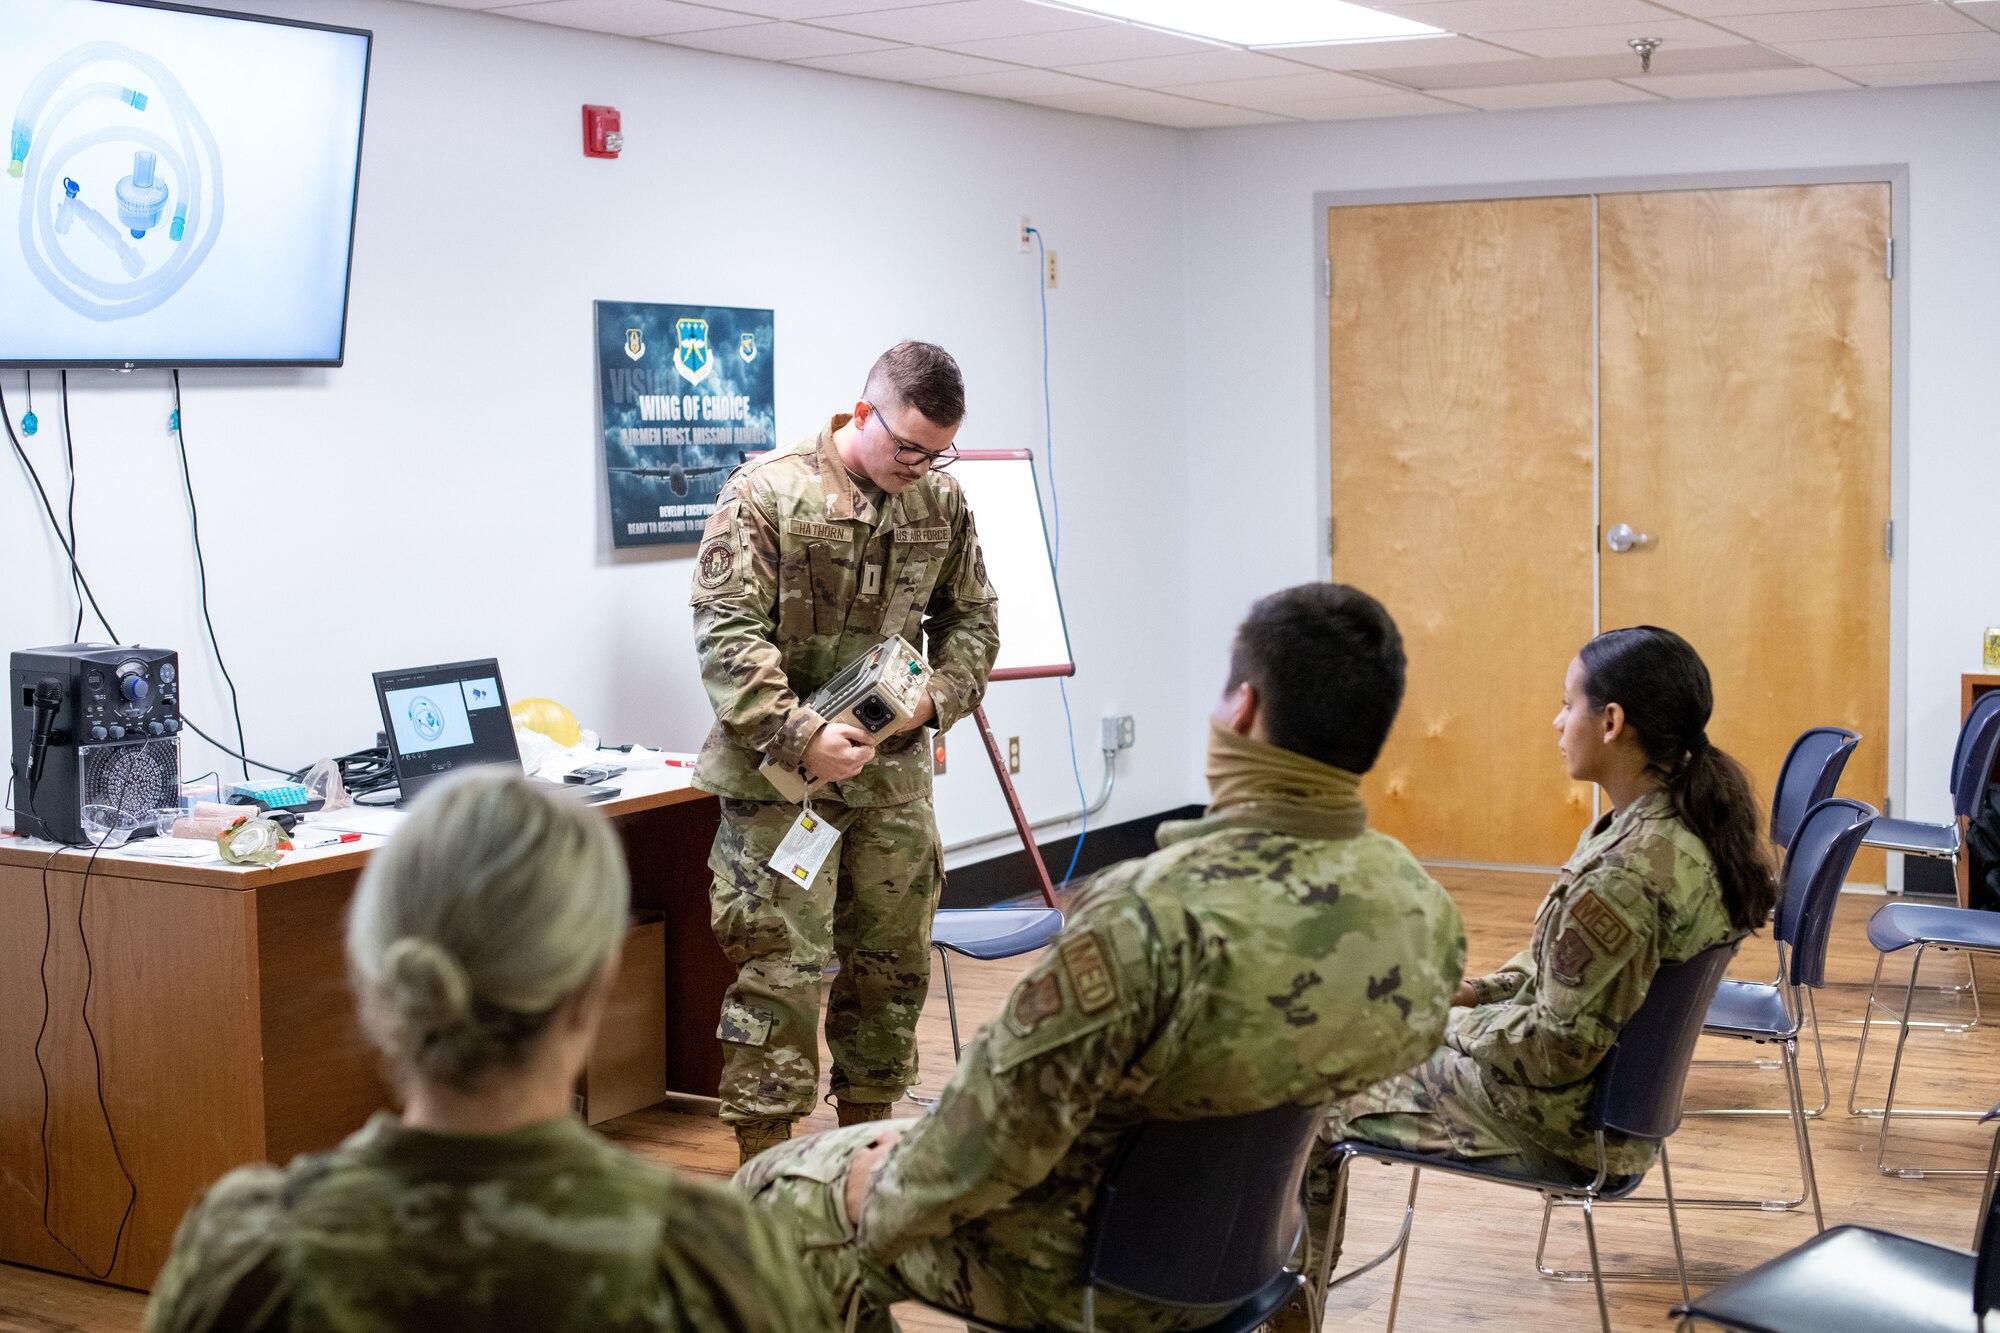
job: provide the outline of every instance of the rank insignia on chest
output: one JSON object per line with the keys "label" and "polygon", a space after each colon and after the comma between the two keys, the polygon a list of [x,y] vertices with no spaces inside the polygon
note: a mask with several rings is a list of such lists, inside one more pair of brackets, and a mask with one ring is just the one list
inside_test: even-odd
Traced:
{"label": "rank insignia on chest", "polygon": [[1117,997],[1117,986],[1096,933],[1087,933],[1068,940],[1059,946],[1059,952],[1080,1008],[1087,1014],[1095,1013],[1109,1006]]}

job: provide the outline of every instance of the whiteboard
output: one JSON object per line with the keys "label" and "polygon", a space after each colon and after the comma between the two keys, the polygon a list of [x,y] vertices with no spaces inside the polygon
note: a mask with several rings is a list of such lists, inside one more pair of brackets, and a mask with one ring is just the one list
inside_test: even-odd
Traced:
{"label": "whiteboard", "polygon": [[962,486],[974,516],[989,579],[999,596],[1001,644],[992,679],[1072,675],[1074,666],[1040,502],[1032,455],[1026,451],[965,451],[949,473]]}

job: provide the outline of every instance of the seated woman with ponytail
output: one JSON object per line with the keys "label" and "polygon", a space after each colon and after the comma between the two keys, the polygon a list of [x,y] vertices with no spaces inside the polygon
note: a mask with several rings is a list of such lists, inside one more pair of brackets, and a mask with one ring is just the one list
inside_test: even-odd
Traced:
{"label": "seated woman with ponytail", "polygon": [[488,769],[445,781],[424,795],[397,836],[368,863],[349,911],[347,950],[364,1029],[387,1058],[404,1103],[400,1116],[382,1112],[331,1152],[230,1172],[185,1217],[148,1309],[148,1328],[176,1333],[305,1330],[379,1331],[660,1330],[813,1333],[832,1326],[785,1236],[720,1187],[685,1181],[601,1140],[571,1114],[571,1095],[602,1016],[628,918],[629,881],[617,838],[598,813]]}
{"label": "seated woman with ponytail", "polygon": [[[1691,646],[1671,631],[1645,626],[1605,632],[1586,644],[1569,666],[1555,726],[1569,775],[1599,785],[1610,808],[1587,830],[1537,912],[1531,944],[1496,971],[1461,983],[1443,1045],[1423,1064],[1333,1107],[1321,1142],[1353,1139],[1484,1160],[1502,1170],[1559,1178],[1596,1169],[1595,1138],[1582,1127],[1600,1064],[1644,998],[1659,967],[1740,937],[1767,921],[1776,888],[1757,806],[1742,768],[1706,738],[1713,698],[1707,669]],[[1642,1172],[1655,1154],[1653,1144],[1606,1134],[1606,1163],[1613,1174]],[[1314,1169],[1310,1192],[1320,1208],[1329,1207],[1334,1190],[1330,1164],[1324,1160]]]}

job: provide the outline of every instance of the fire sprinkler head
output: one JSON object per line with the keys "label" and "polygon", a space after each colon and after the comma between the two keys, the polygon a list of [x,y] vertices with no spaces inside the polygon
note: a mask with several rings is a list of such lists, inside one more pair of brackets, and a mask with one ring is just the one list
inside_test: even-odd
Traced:
{"label": "fire sprinkler head", "polygon": [[1641,58],[1641,73],[1649,73],[1653,54],[1663,43],[1665,39],[1650,37],[1629,38],[1628,44]]}

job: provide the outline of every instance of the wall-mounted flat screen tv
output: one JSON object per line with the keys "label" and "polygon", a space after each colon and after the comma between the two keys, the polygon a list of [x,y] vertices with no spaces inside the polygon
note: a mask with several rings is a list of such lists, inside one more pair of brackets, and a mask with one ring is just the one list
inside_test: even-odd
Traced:
{"label": "wall-mounted flat screen tv", "polygon": [[5,0],[0,29],[0,114],[10,117],[4,175],[0,173],[0,367],[339,365],[343,361],[351,249],[371,38],[368,32],[139,0]]}

